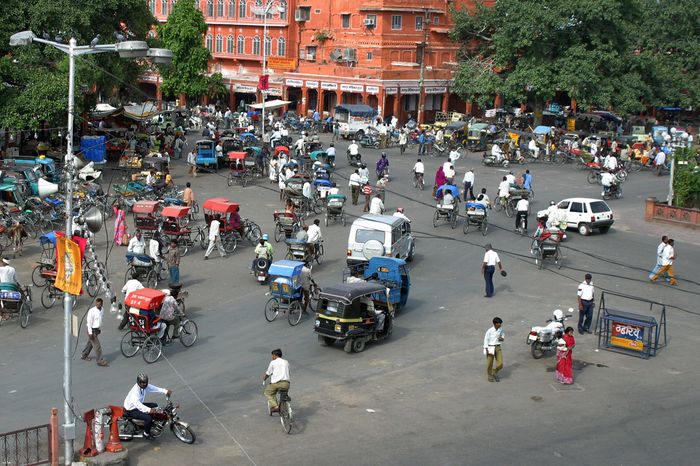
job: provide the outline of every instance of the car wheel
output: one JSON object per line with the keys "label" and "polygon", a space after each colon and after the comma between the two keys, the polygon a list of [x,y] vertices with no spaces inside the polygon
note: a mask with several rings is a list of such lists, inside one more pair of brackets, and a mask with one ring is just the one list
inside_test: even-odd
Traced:
{"label": "car wheel", "polygon": [[588,224],[584,223],[582,223],[578,225],[578,232],[583,236],[587,236],[591,234],[591,228]]}

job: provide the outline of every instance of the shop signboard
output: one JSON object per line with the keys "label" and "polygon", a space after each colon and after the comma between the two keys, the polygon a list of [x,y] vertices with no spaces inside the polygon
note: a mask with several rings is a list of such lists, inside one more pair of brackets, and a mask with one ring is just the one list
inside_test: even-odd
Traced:
{"label": "shop signboard", "polygon": [[297,79],[286,79],[285,84],[290,87],[302,87],[304,83],[303,80]]}
{"label": "shop signboard", "polygon": [[340,90],[343,91],[355,93],[361,93],[365,90],[363,85],[353,84],[341,84],[340,86]]}
{"label": "shop signboard", "polygon": [[614,321],[610,324],[612,325],[610,341],[611,345],[623,348],[628,350],[643,351],[644,349],[644,327],[616,321]]}
{"label": "shop signboard", "polygon": [[338,85],[337,83],[321,82],[321,89],[328,90],[336,90],[338,89]]}
{"label": "shop signboard", "polygon": [[317,81],[306,81],[306,87],[310,89],[317,89],[319,85],[319,82]]}
{"label": "shop signboard", "polygon": [[364,88],[366,88],[366,92],[370,94],[378,94],[379,92],[379,87],[377,86],[368,85]]}

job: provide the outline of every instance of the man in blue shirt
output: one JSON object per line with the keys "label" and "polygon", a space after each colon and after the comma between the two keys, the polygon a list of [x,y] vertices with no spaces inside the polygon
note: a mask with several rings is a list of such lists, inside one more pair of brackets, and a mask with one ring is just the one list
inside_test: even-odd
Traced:
{"label": "man in blue shirt", "polygon": [[531,190],[532,182],[532,177],[530,173],[528,168],[523,175],[523,189],[530,190]]}

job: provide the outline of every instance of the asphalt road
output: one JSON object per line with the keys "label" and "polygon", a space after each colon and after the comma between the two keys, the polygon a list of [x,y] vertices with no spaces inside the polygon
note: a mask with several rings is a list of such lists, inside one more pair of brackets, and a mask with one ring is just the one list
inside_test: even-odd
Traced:
{"label": "asphalt road", "polygon": [[[700,254],[698,235],[686,230],[647,224],[642,220],[645,197],[665,198],[667,180],[644,172],[630,176],[620,200],[610,201],[617,221],[609,233],[583,237],[570,230],[564,268],[537,270],[529,254],[530,239],[513,234],[513,220],[492,211],[488,236],[432,226],[433,204],[430,186],[421,192],[412,187],[410,171],[416,158],[414,149],[404,156],[390,149],[391,179],[385,203],[389,211],[404,206],[417,238],[416,258],[411,267],[412,286],[408,306],[398,314],[391,339],[368,346],[362,354],[345,354],[341,347],[323,348],[317,342],[310,317],[294,328],[282,320],[267,324],[263,316],[267,288],[257,285],[248,271],[253,249],[245,244],[225,260],[214,253],[206,263],[198,247],[183,258],[181,278],[189,292],[187,312],[199,325],[199,341],[191,348],[168,346],[159,362],[147,366],[139,355],[126,360],[120,352],[116,317],[107,315],[101,340],[111,367],[101,368],[74,357],[73,386],[76,412],[122,402],[138,371],[146,371],[154,384],[172,389],[182,415],[198,434],[195,446],[183,445],[167,432],[157,443],[129,443],[131,464],[245,465],[504,464],[695,464],[700,449],[695,435],[700,429],[696,335],[700,332],[697,273]],[[575,307],[576,286],[589,271],[600,295],[601,288],[667,303],[668,345],[649,361],[596,349],[597,336],[576,336],[574,386],[562,388],[553,378],[554,356],[534,361],[524,341],[530,326],[542,324],[555,308]],[[62,408],[62,309],[43,311],[37,301],[29,328],[23,331],[15,320],[0,326],[0,432],[45,423],[51,406]],[[242,213],[272,233],[272,211],[281,207],[276,187],[262,179],[256,186],[227,188],[223,172],[192,179],[198,199],[224,196],[241,203]],[[259,378],[268,364],[270,349],[280,347],[291,364],[291,395],[297,419],[292,435],[283,433],[277,417],[268,418]],[[550,200],[576,196],[599,197],[601,188],[587,184],[584,173],[571,166],[529,165],[537,195],[532,210],[544,209]],[[326,260],[313,271],[321,286],[341,282],[348,228],[337,223],[324,229]],[[495,315],[503,317],[506,336],[502,382],[487,383],[481,346],[484,333]],[[653,265],[659,236],[665,232],[676,239],[678,288],[646,282],[647,271]],[[486,241],[498,250],[509,277],[497,277],[495,298],[483,299],[483,279],[479,272]],[[477,188],[486,187],[493,198],[502,170],[480,166],[478,154],[457,161],[458,180],[469,165],[477,168]],[[111,278],[119,289],[124,272],[123,248],[114,248],[109,259]],[[39,248],[34,243],[16,263],[21,279],[27,281]],[[339,143],[337,182],[347,193],[346,143]],[[611,298],[608,305],[648,314],[647,304]],[[425,158],[428,184],[442,159]],[[186,182],[184,163],[175,162],[176,183]],[[380,152],[366,149],[362,155],[373,167]],[[75,312],[82,318],[89,302],[81,297]],[[351,216],[361,215],[361,206],[347,206]],[[104,234],[98,242],[104,256]],[[82,328],[78,351],[85,342]],[[277,258],[285,252],[278,244]]]}

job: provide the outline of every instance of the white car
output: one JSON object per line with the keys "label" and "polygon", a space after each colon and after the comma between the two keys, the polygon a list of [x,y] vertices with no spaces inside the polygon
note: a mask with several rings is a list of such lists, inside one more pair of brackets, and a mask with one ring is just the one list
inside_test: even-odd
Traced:
{"label": "white car", "polygon": [[[558,208],[565,211],[567,215],[567,228],[576,228],[580,234],[586,236],[591,234],[593,229],[597,229],[602,233],[607,233],[614,222],[613,216],[613,212],[605,201],[599,199],[585,198],[571,198],[560,201],[557,205]],[[546,211],[540,211],[538,215],[546,213]]]}

